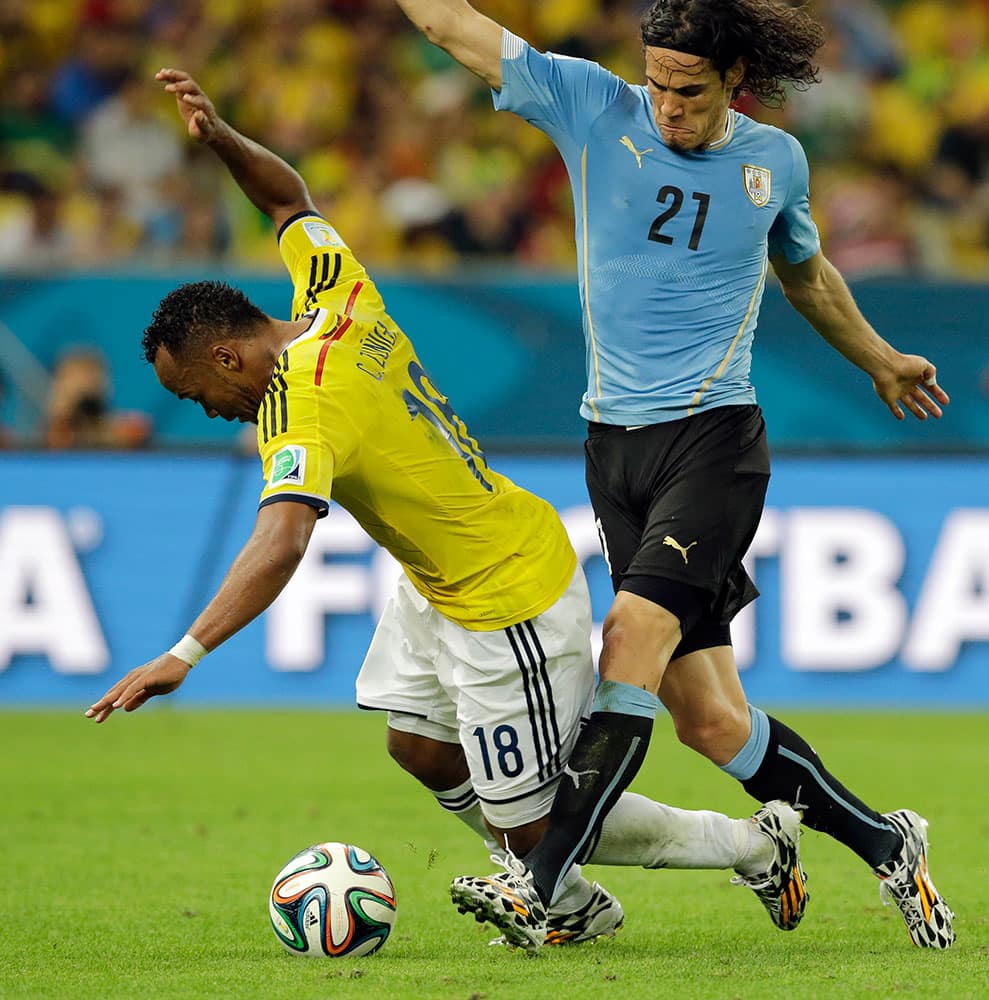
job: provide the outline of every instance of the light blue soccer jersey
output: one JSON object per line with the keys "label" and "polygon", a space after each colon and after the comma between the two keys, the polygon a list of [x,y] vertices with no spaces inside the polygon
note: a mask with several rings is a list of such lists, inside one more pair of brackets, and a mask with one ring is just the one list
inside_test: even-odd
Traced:
{"label": "light blue soccer jersey", "polygon": [[501,92],[494,92],[495,108],[514,112],[545,132],[559,149],[569,173],[574,197],[579,280],[587,354],[587,386],[580,412],[588,420],[621,425],[637,425],[669,421],[719,406],[756,402],[750,376],[752,342],[765,283],[769,255],[781,255],[794,264],[812,257],[820,248],[817,230],[809,214],[808,163],[799,142],[786,133],[731,111],[725,136],[700,152],[673,151],[663,143],[646,86],[632,86],[593,62],[539,52],[506,30],[503,39]]}

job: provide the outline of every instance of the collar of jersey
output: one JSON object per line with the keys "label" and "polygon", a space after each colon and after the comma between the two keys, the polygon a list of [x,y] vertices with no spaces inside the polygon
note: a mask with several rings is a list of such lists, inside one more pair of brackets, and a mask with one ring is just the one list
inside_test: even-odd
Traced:
{"label": "collar of jersey", "polygon": [[705,151],[715,151],[724,147],[729,144],[733,137],[736,119],[736,112],[729,108],[724,136],[709,145]]}
{"label": "collar of jersey", "polygon": [[321,332],[326,324],[328,317],[337,315],[324,308],[320,308],[309,314],[312,318],[308,327],[288,344],[286,349],[314,336]]}

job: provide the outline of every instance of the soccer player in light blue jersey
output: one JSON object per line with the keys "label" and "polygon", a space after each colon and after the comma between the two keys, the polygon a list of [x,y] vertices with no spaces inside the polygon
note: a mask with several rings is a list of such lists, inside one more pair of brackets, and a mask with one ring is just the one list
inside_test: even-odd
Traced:
{"label": "soccer player in light blue jersey", "polygon": [[[803,822],[838,839],[861,857],[881,880],[882,894],[899,907],[915,945],[944,949],[953,943],[952,914],[927,874],[927,822],[910,809],[881,814],[840,784],[805,739],[745,700],[731,646],[729,622],[757,593],[741,564],[761,516],[770,471],[764,424],[749,375],[753,337],[770,264],[789,302],[827,342],[871,378],[876,393],[897,419],[939,417],[948,400],[927,358],[899,353],[864,319],[841,276],[822,254],[809,207],[807,160],[795,138],[733,110],[733,99],[743,90],[770,104],[782,101],[784,83],[806,86],[817,80],[813,58],[825,36],[809,14],[780,0],[657,0],[642,14],[645,84],[630,84],[592,62],[539,52],[462,0],[397,0],[408,16],[430,39],[491,85],[496,107],[518,114],[550,136],[566,163],[574,195],[576,247],[587,359],[587,387],[580,410],[590,426],[586,449],[588,487],[617,596],[606,620],[595,709],[574,750],[541,841],[522,858],[510,858],[505,875],[456,879],[450,892],[461,909],[494,921],[513,943],[535,951],[545,936],[544,910],[572,862],[588,857],[607,811],[641,766],[660,701],[670,710],[680,739],[718,765],[761,802],[782,798],[803,811]],[[795,928],[808,898],[796,853],[762,879],[736,878],[756,891],[780,929]]]}

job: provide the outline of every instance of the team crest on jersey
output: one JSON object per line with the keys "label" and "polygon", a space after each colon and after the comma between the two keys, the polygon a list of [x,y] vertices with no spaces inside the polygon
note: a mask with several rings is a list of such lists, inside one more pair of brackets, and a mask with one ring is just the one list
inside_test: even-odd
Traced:
{"label": "team crest on jersey", "polygon": [[303,222],[303,228],[313,245],[317,247],[337,247],[345,244],[334,228],[323,220],[311,219]]}
{"label": "team crest on jersey", "polygon": [[771,195],[771,171],[766,168],[744,164],[743,169],[743,184],[747,195],[754,205],[758,208],[764,207],[769,203]]}
{"label": "team crest on jersey", "polygon": [[302,484],[305,478],[306,448],[299,446],[285,446],[275,453],[272,462],[269,483],[271,487],[293,484]]}

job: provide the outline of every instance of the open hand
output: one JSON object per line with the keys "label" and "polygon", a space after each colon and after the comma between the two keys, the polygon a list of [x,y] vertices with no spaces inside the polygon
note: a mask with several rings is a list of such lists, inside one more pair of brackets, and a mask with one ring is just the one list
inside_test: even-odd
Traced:
{"label": "open hand", "polygon": [[191,668],[184,662],[168,652],[132,670],[112,687],[86,711],[85,716],[101,724],[116,709],[121,708],[128,712],[136,710],[152,697],[170,693],[180,686]]}
{"label": "open hand", "polygon": [[898,420],[904,419],[904,408],[908,410],[918,419],[926,420],[929,414],[939,419],[942,415],[941,405],[947,405],[950,401],[948,394],[937,384],[935,366],[923,356],[900,354],[887,369],[873,378],[873,385],[876,392]]}
{"label": "open hand", "polygon": [[156,74],[155,79],[165,83],[165,91],[175,95],[179,112],[187,126],[190,136],[200,141],[207,142],[214,137],[222,123],[212,103],[192,77],[183,70],[164,68]]}

